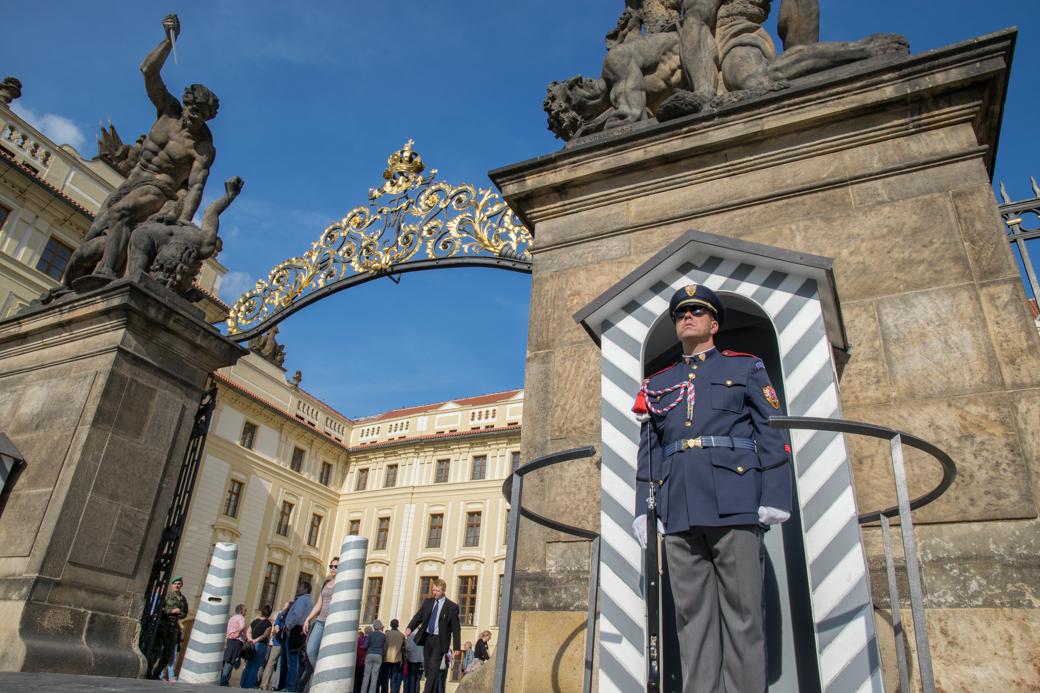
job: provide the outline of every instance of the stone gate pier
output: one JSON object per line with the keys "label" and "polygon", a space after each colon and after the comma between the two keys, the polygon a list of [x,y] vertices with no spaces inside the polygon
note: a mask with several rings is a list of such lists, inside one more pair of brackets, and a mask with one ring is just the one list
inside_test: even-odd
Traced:
{"label": "stone gate pier", "polygon": [[[601,401],[604,379],[599,343],[573,316],[689,230],[833,260],[834,288],[849,347],[828,353],[837,380],[842,418],[901,429],[939,445],[955,459],[960,475],[943,498],[915,513],[933,661],[939,690],[1035,691],[1040,685],[1035,653],[1040,645],[1040,576],[1035,559],[1040,548],[1040,343],[990,186],[1016,33],[1011,29],[928,52],[877,57],[796,80],[790,88],[663,123],[646,121],[571,140],[563,150],[489,172],[508,202],[534,233],[534,262],[525,393],[524,460],[589,444],[602,449]],[[521,520],[506,690],[581,690],[590,554],[588,544]],[[525,479],[524,507],[565,523],[601,531],[605,566],[611,551],[622,552],[629,528],[611,525],[601,503],[601,457],[543,470]],[[895,504],[887,442],[847,438],[859,513]],[[898,686],[880,529],[863,527],[879,654],[887,691]],[[640,691],[639,665],[613,667],[619,651],[598,629],[593,689]],[[907,455],[912,497],[934,488],[942,472],[925,454]],[[822,689],[836,691],[841,671],[820,671]],[[912,675],[916,672],[912,635],[907,635]],[[601,594],[613,578],[601,571]]]}
{"label": "stone gate pier", "polygon": [[0,322],[0,425],[26,459],[26,468],[12,485],[0,514],[0,619],[6,624],[0,635],[0,670],[138,677],[146,668],[136,646],[147,585],[197,409],[210,371],[232,364],[247,352],[205,322],[202,311],[143,273]]}

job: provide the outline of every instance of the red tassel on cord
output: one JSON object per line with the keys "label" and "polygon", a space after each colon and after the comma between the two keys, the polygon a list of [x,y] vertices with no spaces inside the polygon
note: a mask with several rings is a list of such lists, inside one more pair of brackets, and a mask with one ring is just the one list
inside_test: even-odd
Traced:
{"label": "red tassel on cord", "polygon": [[632,410],[637,420],[642,423],[650,420],[649,408],[646,399],[645,393],[641,390],[636,399]]}

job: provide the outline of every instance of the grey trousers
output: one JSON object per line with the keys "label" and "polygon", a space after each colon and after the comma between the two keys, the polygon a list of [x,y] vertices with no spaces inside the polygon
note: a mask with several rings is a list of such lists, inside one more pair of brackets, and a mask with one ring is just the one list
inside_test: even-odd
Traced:
{"label": "grey trousers", "polygon": [[762,603],[763,575],[759,555],[760,546],[759,529],[756,524],[730,527],[695,527],[685,532],[664,536],[671,586],[676,608],[676,618],[683,668],[683,693],[765,693],[767,688]]}

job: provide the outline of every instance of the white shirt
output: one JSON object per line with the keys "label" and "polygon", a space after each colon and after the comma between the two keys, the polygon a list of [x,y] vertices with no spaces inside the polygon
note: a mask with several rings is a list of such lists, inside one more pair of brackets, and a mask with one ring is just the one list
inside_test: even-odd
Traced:
{"label": "white shirt", "polygon": [[438,635],[438,623],[441,616],[446,596],[443,596],[437,600],[436,599],[434,610],[436,617],[430,625],[430,629],[428,632],[433,635]]}

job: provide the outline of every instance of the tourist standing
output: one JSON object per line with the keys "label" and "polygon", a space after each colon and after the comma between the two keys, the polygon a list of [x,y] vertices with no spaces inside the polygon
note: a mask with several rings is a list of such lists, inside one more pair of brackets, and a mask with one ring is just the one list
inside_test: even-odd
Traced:
{"label": "tourist standing", "polygon": [[306,647],[306,659],[299,677],[298,686],[299,690],[305,690],[315,667],[331,601],[335,578],[338,570],[339,558],[334,556],[329,565],[330,576],[323,584],[318,599],[315,603],[303,627],[304,634],[308,636]]}
{"label": "tourist standing", "polygon": [[257,677],[263,667],[273,626],[269,617],[272,610],[271,605],[264,605],[261,610],[261,616],[253,621],[250,625],[248,639],[254,646],[254,652],[244,669],[240,683],[240,688],[256,688]]}
{"label": "tourist standing", "polygon": [[377,619],[372,624],[373,631],[366,637],[366,652],[364,672],[364,677],[362,682],[361,693],[376,693],[380,671],[386,647],[386,637],[383,632],[383,623]]}
{"label": "tourist standing", "polygon": [[286,679],[282,690],[289,691],[297,691],[298,669],[300,654],[304,649],[306,642],[306,637],[303,633],[303,624],[314,606],[310,597],[311,587],[309,582],[303,581],[298,586],[296,598],[285,617],[286,638],[283,644],[283,653],[289,653],[285,656],[286,666]]}
{"label": "tourist standing", "polygon": [[269,646],[267,660],[263,673],[261,683],[261,689],[270,691],[278,688],[279,679],[275,679],[272,685],[272,679],[276,672],[280,674],[283,668],[278,665],[281,659],[282,641],[284,634],[284,615],[290,606],[290,602],[286,602],[274,621],[271,637],[269,639]]}
{"label": "tourist standing", "polygon": [[419,693],[419,684],[423,671],[424,648],[416,643],[417,631],[410,631],[406,630],[407,637],[405,647],[405,656],[404,693]]}
{"label": "tourist standing", "polygon": [[367,637],[373,630],[371,626],[366,626],[363,631],[359,630],[357,649],[357,656],[354,673],[354,693],[360,693],[362,686],[363,676],[365,664]]}
{"label": "tourist standing", "polygon": [[385,633],[387,640],[386,652],[380,674],[380,690],[389,693],[399,693],[401,685],[402,665],[405,636],[399,629],[399,621],[393,618],[390,622],[390,630]]}
{"label": "tourist standing", "polygon": [[488,644],[492,634],[490,630],[486,630],[482,632],[480,637],[474,647],[474,655],[476,659],[485,662],[490,659]]}
{"label": "tourist standing", "polygon": [[232,671],[239,667],[242,648],[246,638],[245,633],[246,628],[245,619],[246,608],[244,604],[239,604],[235,609],[235,613],[228,621],[226,632],[226,645],[224,657],[224,663],[219,686],[229,686]]}

